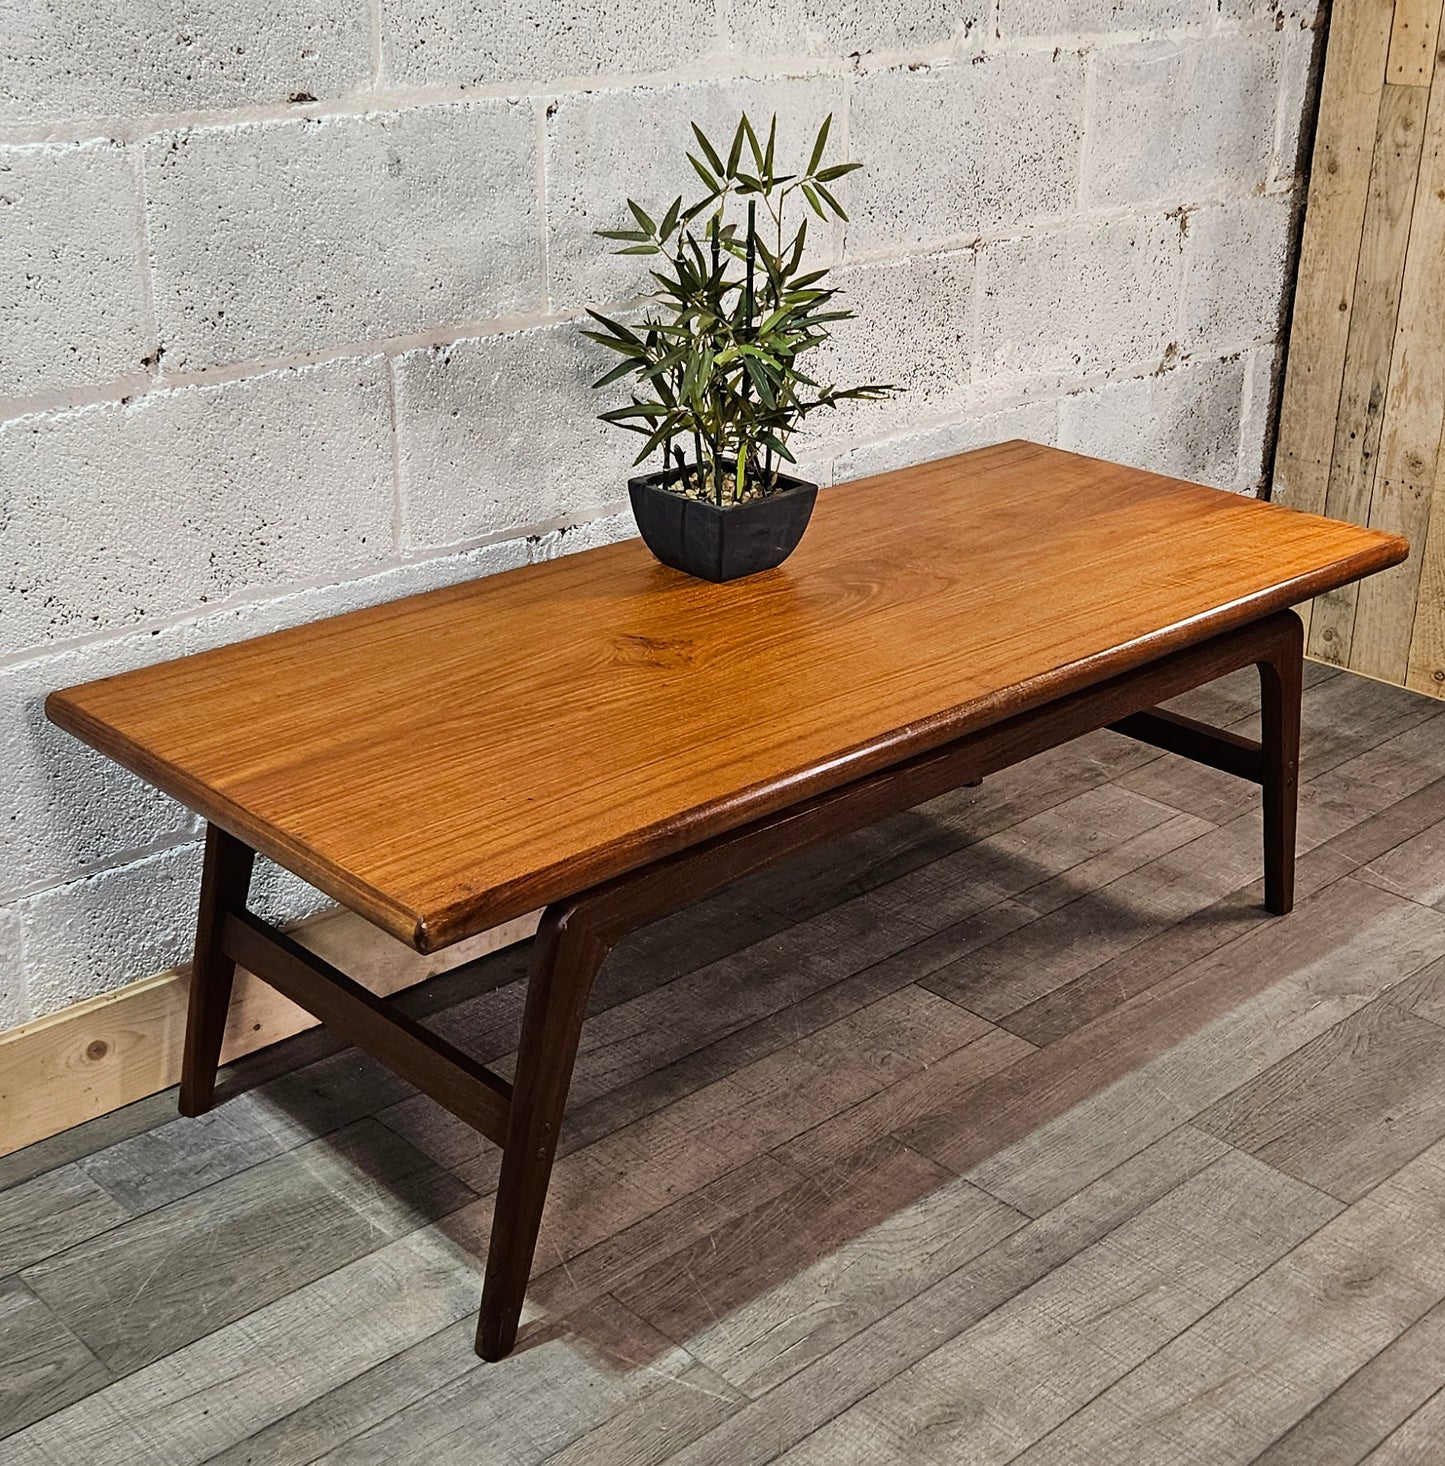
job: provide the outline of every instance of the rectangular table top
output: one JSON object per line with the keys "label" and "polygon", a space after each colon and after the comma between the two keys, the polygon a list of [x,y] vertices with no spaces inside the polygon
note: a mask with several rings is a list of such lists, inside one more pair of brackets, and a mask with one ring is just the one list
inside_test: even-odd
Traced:
{"label": "rectangular table top", "polygon": [[634,540],[378,606],[51,694],[46,710],[55,722],[421,951],[429,951],[970,731],[1401,561],[1408,547],[1397,537],[1017,440],[822,492],[803,544],[781,569],[723,586],[691,579],[660,565]]}

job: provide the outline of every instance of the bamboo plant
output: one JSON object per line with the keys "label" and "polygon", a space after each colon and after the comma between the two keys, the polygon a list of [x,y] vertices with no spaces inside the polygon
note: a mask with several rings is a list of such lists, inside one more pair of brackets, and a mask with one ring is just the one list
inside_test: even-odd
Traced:
{"label": "bamboo plant", "polygon": [[[631,325],[589,309],[598,329],[584,333],[623,358],[593,385],[599,389],[628,377],[635,379],[629,404],[599,414],[601,419],[645,438],[636,465],[659,452],[667,486],[723,506],[772,493],[779,487],[780,462],[795,463],[788,439],[811,413],[851,400],[878,399],[894,390],[886,383],[844,387],[820,383],[804,369],[805,357],[829,339],[831,325],[853,317],[826,283],[829,270],[805,264],[810,217],[828,223],[848,217],[832,188],[861,164],[825,161],[832,116],[823,119],[804,168],[783,172],[778,161],[776,115],[763,141],[743,113],[723,154],[696,123],[691,124],[698,151],[686,155],[704,190],[691,205],[680,195],[655,216],[629,198],[630,226],[596,231],[619,245],[616,253],[658,257],[650,273],[655,287],[642,318]],[[794,228],[789,215],[807,207]]]}

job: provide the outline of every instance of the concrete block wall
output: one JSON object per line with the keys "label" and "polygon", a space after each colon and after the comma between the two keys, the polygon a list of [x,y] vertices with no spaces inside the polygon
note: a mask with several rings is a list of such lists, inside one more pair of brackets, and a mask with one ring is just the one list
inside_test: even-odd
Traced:
{"label": "concrete block wall", "polygon": [[[660,0],[551,6],[495,0],[197,0],[184,15],[153,0],[117,7],[63,0],[14,0],[0,12],[0,1030],[118,986],[184,956],[197,875],[197,825],[188,814],[47,726],[40,705],[49,689],[631,533],[622,505],[631,444],[595,423],[597,352],[577,334],[584,305],[621,307],[640,280],[637,262],[606,255],[591,230],[617,222],[627,193],[662,201],[689,183],[681,152],[690,118],[722,131],[744,105],[801,150],[826,111],[846,152],[867,165],[846,190],[852,222],[816,242],[863,314],[828,349],[836,373],[899,382],[903,396],[819,422],[801,445],[808,469],[830,483],[1016,435],[1046,440],[1250,492],[1261,478],[1319,17],[1284,0]],[[271,871],[263,895],[275,913],[296,915],[320,898]]]}

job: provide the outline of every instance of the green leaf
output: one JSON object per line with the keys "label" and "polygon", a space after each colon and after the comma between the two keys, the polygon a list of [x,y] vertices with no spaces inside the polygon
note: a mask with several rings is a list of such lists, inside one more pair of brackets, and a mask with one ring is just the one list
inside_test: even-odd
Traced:
{"label": "green leaf", "polygon": [[642,237],[647,238],[655,238],[657,234],[656,225],[639,204],[628,198],[627,206],[645,233]]}
{"label": "green leaf", "polygon": [[761,171],[771,181],[773,180],[774,162],[777,127],[777,115],[775,111],[771,119],[768,138],[763,158],[760,164]]}
{"label": "green leaf", "polygon": [[683,198],[679,195],[668,208],[659,231],[659,239],[665,239],[671,236],[677,224],[683,205]]}
{"label": "green leaf", "polygon": [[716,175],[724,175],[726,171],[719,155],[709,140],[694,121],[691,125],[694,134],[711,168]]}
{"label": "green leaf", "polygon": [[616,240],[637,241],[645,240],[649,237],[644,231],[625,229],[599,229],[593,232],[599,237]]}
{"label": "green leaf", "polygon": [[589,306],[586,313],[606,328],[615,336],[639,346],[643,344],[640,338],[630,329],[624,325],[603,315]]}
{"label": "green leaf", "polygon": [[816,178],[819,183],[828,183],[845,176],[861,168],[862,164],[858,162],[850,162],[830,166],[817,174]]}
{"label": "green leaf", "polygon": [[741,155],[743,144],[750,129],[744,113],[738,123],[730,147],[726,170],[726,176],[730,179],[735,177],[737,168]]}
{"label": "green leaf", "polygon": [[822,158],[830,130],[832,119],[831,112],[825,118],[817,135],[806,170],[807,175],[814,175]]}
{"label": "green leaf", "polygon": [[645,404],[635,403],[630,406],[613,409],[599,414],[600,420],[620,424],[638,418],[654,421],[667,410],[660,404]]}
{"label": "green leaf", "polygon": [[670,437],[676,436],[677,430],[676,425],[670,420],[665,422],[650,436],[645,445],[634,461],[634,466],[640,464],[648,457]]}
{"label": "green leaf", "polygon": [[814,185],[819,195],[829,204],[836,215],[844,221],[848,221],[848,215],[841,205],[820,181]]}
{"label": "green leaf", "polygon": [[634,360],[639,359],[645,359],[646,355],[644,348],[600,333],[585,330],[581,333],[586,337],[601,344]]}
{"label": "green leaf", "polygon": [[820,202],[817,194],[809,183],[803,183],[801,187],[807,201],[820,218],[826,221],[827,215]]}
{"label": "green leaf", "polygon": [[591,384],[593,389],[599,389],[625,377],[642,371],[633,360],[627,360],[618,364],[600,378]]}
{"label": "green leaf", "polygon": [[756,133],[745,113],[742,116],[742,123],[746,134],[750,152],[753,158],[755,166],[759,172],[766,171],[764,165],[764,154]]}
{"label": "green leaf", "polygon": [[776,406],[776,397],[767,372],[760,364],[749,357],[743,361],[747,375],[763,404],[769,408]]}

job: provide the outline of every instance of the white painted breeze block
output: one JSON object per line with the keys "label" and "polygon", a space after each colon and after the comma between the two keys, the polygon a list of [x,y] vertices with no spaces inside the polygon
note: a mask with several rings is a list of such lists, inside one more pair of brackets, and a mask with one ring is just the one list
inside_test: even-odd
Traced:
{"label": "white painted breeze block", "polygon": [[502,534],[518,524],[541,524],[570,513],[594,511],[620,498],[641,440],[609,430],[596,420],[589,384],[612,366],[616,360],[570,325],[470,340],[408,352],[396,362],[399,469],[405,507],[403,534],[407,548],[426,548]]}
{"label": "white painted breeze block", "polygon": [[[722,148],[743,110],[764,126],[776,111],[781,136],[801,165],[824,116],[840,113],[848,95],[841,78],[792,79],[785,87],[760,83],[709,83],[675,87],[589,92],[560,98],[547,108],[547,240],[550,296],[554,308],[628,299],[648,285],[646,261],[616,255],[593,231],[628,224],[627,198],[664,209],[678,193],[694,199],[700,192],[700,182],[686,161],[686,152],[698,150],[689,126],[694,121]],[[820,247],[831,240],[816,221]]]}
{"label": "white painted breeze block", "polygon": [[567,4],[538,3],[534,0],[381,0],[384,63],[389,80],[407,85],[524,83],[619,73],[649,73],[682,66],[714,50],[719,23],[719,0],[677,0],[672,4],[617,5],[606,0],[576,0]]}
{"label": "white painted breeze block", "polygon": [[1082,198],[1088,206],[1178,204],[1263,187],[1270,173],[1274,141],[1280,45],[1271,34],[1250,33],[1179,43],[1151,43],[1095,53],[1093,87],[1097,108],[1087,140]]}
{"label": "white painted breeze block", "polygon": [[1076,211],[1077,163],[1084,118],[1084,65],[1077,52],[1000,55],[946,68],[914,70],[905,67],[863,76],[854,85],[850,126],[852,152],[868,166],[852,185],[855,221],[849,232],[849,252],[863,253],[951,241],[968,241],[981,233],[1004,230],[1039,217],[1065,216]]}
{"label": "white painted breeze block", "polygon": [[1176,369],[1120,381],[1064,397],[1059,404],[1059,446],[1222,488],[1239,488],[1240,425],[1237,410],[1244,393],[1245,361],[1239,357],[1180,366]]}
{"label": "white painted breeze block", "polygon": [[[817,417],[795,444],[803,473],[826,485],[1022,435],[1252,492],[1262,478],[1296,208],[1301,122],[1314,73],[1316,8],[1246,0],[664,0],[541,6],[518,0],[194,0],[190,3],[0,0],[0,1029],[162,968],[189,948],[198,825],[185,811],[44,722],[49,689],[631,535],[624,483],[638,442],[600,427],[589,383],[609,361],[577,334],[584,305],[625,313],[646,279],[645,262],[615,258],[591,231],[622,222],[627,195],[661,204],[692,188],[689,120],[725,135],[743,106],[761,124],[777,111],[786,155],[798,157],[831,111],[836,153],[867,165],[839,189],[852,221],[814,230],[810,246],[860,313],[814,361],[824,380],[898,382],[899,398]],[[279,915],[313,909],[316,895],[267,867],[261,897]]]}
{"label": "white painted breeze block", "polygon": [[528,103],[497,99],[369,116],[281,122],[162,135],[145,146],[157,319],[168,372],[305,351],[539,309],[543,281],[536,248],[535,129]]}
{"label": "white painted breeze block", "polygon": [[0,426],[0,482],[5,485],[8,512],[0,525],[0,557],[12,569],[0,592],[0,655],[172,618],[236,596],[324,577],[344,579],[392,555],[392,471],[387,363],[373,356],[300,371],[274,372],[238,383],[149,394],[128,405],[94,406],[47,417],[22,418]]}
{"label": "white painted breeze block", "polygon": [[182,6],[163,0],[126,0],[125,5],[86,0],[7,0],[0,18],[0,124],[59,122],[79,117],[119,118],[285,102],[295,95],[332,96],[370,81],[371,46],[365,5],[349,0],[286,0],[285,5],[229,0],[189,0]]}
{"label": "white painted breeze block", "polygon": [[1178,311],[1181,245],[1178,222],[1161,214],[1068,228],[1060,232],[994,243],[982,249],[981,373],[994,381],[1023,377],[1056,381],[1084,374],[1158,365],[1170,341]]}
{"label": "white painted breeze block", "polygon": [[144,299],[141,193],[133,155],[107,144],[0,150],[0,399],[121,376],[138,371],[149,348]]}

